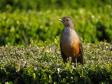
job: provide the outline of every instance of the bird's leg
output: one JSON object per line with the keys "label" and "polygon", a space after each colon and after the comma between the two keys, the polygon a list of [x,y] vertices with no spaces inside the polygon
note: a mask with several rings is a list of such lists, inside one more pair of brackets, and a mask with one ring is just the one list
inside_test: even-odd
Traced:
{"label": "bird's leg", "polygon": [[75,58],[75,64],[77,68],[77,58]]}
{"label": "bird's leg", "polygon": [[68,60],[71,64],[72,60],[71,55],[68,59]]}

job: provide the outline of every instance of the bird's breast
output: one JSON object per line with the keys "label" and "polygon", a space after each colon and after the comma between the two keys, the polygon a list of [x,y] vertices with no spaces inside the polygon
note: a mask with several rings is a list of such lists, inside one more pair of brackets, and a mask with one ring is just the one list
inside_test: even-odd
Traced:
{"label": "bird's breast", "polygon": [[67,28],[66,27],[62,35],[61,43],[63,51],[63,53],[64,51],[66,55],[71,55],[80,53],[79,52],[79,47],[80,41],[78,36],[76,32],[75,31],[75,30]]}
{"label": "bird's breast", "polygon": [[79,40],[79,38],[76,32],[75,31],[75,30],[69,28],[65,28],[65,29],[62,36],[62,42],[67,45],[73,44],[75,42],[76,44]]}

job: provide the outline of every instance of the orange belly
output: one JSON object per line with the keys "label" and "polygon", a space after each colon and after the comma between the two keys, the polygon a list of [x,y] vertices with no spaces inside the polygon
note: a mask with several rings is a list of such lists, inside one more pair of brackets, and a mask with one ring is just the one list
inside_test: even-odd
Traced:
{"label": "orange belly", "polygon": [[80,52],[80,43],[78,42],[73,42],[72,44],[68,45],[63,44],[62,47],[62,49],[64,53],[67,57],[74,57],[72,56],[77,57],[78,57]]}

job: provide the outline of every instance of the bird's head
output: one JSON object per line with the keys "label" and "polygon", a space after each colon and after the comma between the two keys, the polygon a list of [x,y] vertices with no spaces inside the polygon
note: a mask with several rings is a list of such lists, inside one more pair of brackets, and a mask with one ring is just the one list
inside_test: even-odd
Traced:
{"label": "bird's head", "polygon": [[71,17],[64,17],[62,19],[58,19],[64,24],[65,27],[73,27],[73,23]]}

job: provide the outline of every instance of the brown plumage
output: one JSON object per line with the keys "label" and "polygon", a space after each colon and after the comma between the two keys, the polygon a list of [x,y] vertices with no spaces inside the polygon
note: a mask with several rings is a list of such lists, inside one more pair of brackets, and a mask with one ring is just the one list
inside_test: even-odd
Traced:
{"label": "brown plumage", "polygon": [[83,50],[81,42],[78,35],[77,34],[74,29],[74,26],[72,21],[70,17],[63,17],[61,20],[61,22],[64,24],[64,28],[65,27],[63,32],[61,36],[60,43],[61,54],[64,62],[67,62],[67,60],[70,56],[72,58],[72,62],[76,63],[80,63],[83,64]]}

